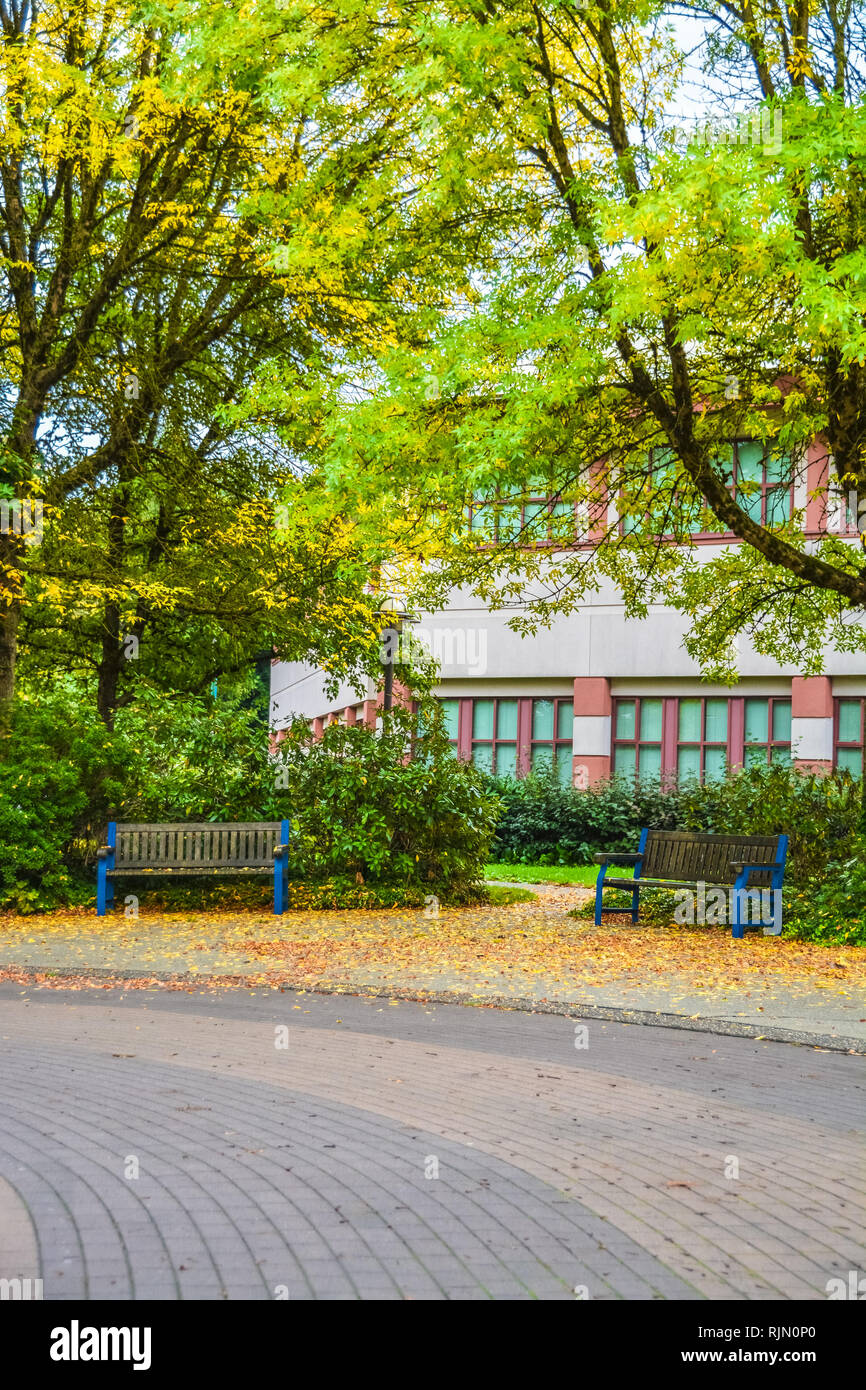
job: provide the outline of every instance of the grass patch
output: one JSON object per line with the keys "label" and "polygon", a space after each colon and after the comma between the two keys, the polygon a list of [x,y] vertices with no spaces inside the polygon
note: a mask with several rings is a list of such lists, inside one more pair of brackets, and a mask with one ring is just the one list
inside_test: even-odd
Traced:
{"label": "grass patch", "polygon": [[493,863],[485,865],[484,876],[488,882],[500,880],[530,883],[552,883],[570,885],[594,885],[599,871],[599,866],[594,864],[573,866],[553,865],[531,865],[511,863]]}
{"label": "grass patch", "polygon": [[487,900],[491,905],[505,905],[510,903],[534,901],[538,898],[536,894],[527,889],[492,884],[488,884],[486,888]]}

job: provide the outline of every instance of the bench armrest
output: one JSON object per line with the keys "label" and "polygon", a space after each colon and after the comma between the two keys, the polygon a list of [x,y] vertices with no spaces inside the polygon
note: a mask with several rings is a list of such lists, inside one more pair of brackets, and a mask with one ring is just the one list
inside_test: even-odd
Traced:
{"label": "bench armrest", "polygon": [[594,862],[601,864],[616,863],[627,865],[634,865],[640,862],[644,858],[643,854],[635,852],[623,853],[597,853],[593,856]]}
{"label": "bench armrest", "polygon": [[116,846],[103,845],[98,848],[97,853],[97,858],[101,860],[107,858],[108,856],[116,853]]}
{"label": "bench armrest", "polygon": [[748,861],[730,861],[731,867],[739,871],[758,871],[762,870],[767,871],[773,871],[785,867],[784,862],[756,863]]}
{"label": "bench armrest", "polygon": [[289,844],[282,844],[275,847],[273,853],[275,858],[278,858],[287,855],[289,851]]}

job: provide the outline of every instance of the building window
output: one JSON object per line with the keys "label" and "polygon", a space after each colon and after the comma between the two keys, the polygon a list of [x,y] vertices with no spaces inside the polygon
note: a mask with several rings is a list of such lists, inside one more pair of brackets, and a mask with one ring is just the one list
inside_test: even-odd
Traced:
{"label": "building window", "polygon": [[727,456],[733,467],[734,491],[735,499],[752,520],[769,527],[780,525],[789,520],[793,510],[793,489],[790,460],[785,458],[772,458],[767,455],[763,444],[758,441],[736,440]]}
{"label": "building window", "polygon": [[637,777],[642,780],[657,779],[661,776],[662,750],[663,701],[656,698],[617,699],[615,706],[613,771],[616,776]]}
{"label": "building window", "polygon": [[458,746],[460,701],[456,699],[446,699],[439,701],[443,712],[444,726],[451,744],[456,753]]}
{"label": "building window", "polygon": [[[620,531],[627,534],[640,530],[649,518],[658,527],[658,534],[685,539],[687,535],[720,535],[728,532],[704,529],[708,505],[695,491],[683,466],[666,446],[649,450],[644,479],[634,495],[629,491],[631,514],[622,517]],[[789,520],[793,512],[793,480],[790,458],[771,458],[760,441],[741,439],[733,441],[721,450],[718,461],[723,467],[728,488],[738,503],[755,522],[768,527],[777,526]]]}
{"label": "building window", "polygon": [[724,778],[726,769],[728,742],[728,700],[724,698],[683,698],[678,701],[677,750],[677,781],[696,779],[703,781]]}
{"label": "building window", "polygon": [[726,698],[707,697],[617,698],[614,702],[612,765],[614,775],[650,780],[664,778],[672,783],[696,779],[706,781],[724,778],[726,768],[791,762],[791,699],[739,697]]}
{"label": "building window", "polygon": [[445,725],[451,745],[458,754],[488,772],[501,776],[523,777],[531,770],[553,765],[563,786],[572,782],[573,722],[573,697],[536,698],[524,697],[458,698],[441,700]]}
{"label": "building window", "polygon": [[835,765],[839,770],[848,772],[857,779],[861,778],[863,773],[864,723],[866,712],[866,702],[861,698],[840,698],[835,701]]}
{"label": "building window", "polygon": [[500,776],[517,776],[517,737],[518,699],[486,699],[475,699],[472,704],[471,749],[471,760],[477,767]]}
{"label": "building window", "polygon": [[683,466],[668,447],[655,447],[649,450],[645,470],[635,495],[628,497],[623,492],[623,503],[628,502],[634,510],[620,519],[621,534],[628,535],[641,530],[649,519],[657,528],[656,534],[670,537],[702,534],[702,516],[706,509],[706,503],[695,490]]}
{"label": "building window", "polygon": [[763,698],[746,698],[744,714],[744,751],[743,762],[746,767],[770,763],[791,763],[791,699]]}
{"label": "building window", "polygon": [[491,496],[477,495],[473,500],[469,510],[470,530],[478,534],[479,539],[502,544],[519,542],[528,545],[558,542],[565,544],[573,543],[576,537],[576,503],[560,499],[559,493],[551,493],[550,485],[539,479],[530,480],[526,494],[504,495],[498,492]]}
{"label": "building window", "polygon": [[568,698],[554,699],[536,699],[532,701],[531,730],[531,767],[534,772],[553,765],[561,785],[571,785],[572,779],[573,745],[573,698]]}

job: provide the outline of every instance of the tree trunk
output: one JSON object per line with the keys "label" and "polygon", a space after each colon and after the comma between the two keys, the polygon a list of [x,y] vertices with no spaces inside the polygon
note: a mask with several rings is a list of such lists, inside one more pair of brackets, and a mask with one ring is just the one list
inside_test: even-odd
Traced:
{"label": "tree trunk", "polygon": [[[20,601],[16,598],[10,603],[0,607],[0,732],[8,728],[11,721],[12,702],[15,686],[15,672],[17,653],[17,633],[20,610]],[[0,571],[3,579],[8,581],[7,576]]]}
{"label": "tree trunk", "polygon": [[100,717],[108,730],[113,730],[118,691],[119,676],[123,657],[120,641],[119,610],[116,604],[106,604],[101,660],[98,669],[97,709]]}

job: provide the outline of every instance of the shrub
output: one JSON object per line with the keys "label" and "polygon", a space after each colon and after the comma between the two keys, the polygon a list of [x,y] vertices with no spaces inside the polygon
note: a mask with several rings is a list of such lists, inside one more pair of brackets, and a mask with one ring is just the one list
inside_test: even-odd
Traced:
{"label": "shrub", "polygon": [[850,857],[831,861],[818,876],[808,881],[792,894],[784,894],[784,918],[783,935],[834,946],[849,945],[866,946],[866,837],[861,836],[850,843]]}
{"label": "shrub", "polygon": [[129,755],[123,740],[112,736],[99,721],[88,721],[77,703],[62,692],[47,705],[37,705],[25,699],[18,704],[10,733],[4,738],[0,770],[0,906],[10,906],[23,913],[49,909],[61,903],[85,901],[93,891],[85,872],[90,844],[103,831],[108,812],[129,775]]}
{"label": "shrub", "polygon": [[93,899],[95,857],[109,819],[151,821],[292,819],[292,866],[295,899],[300,878],[319,885],[315,903],[421,905],[429,894],[453,901],[476,900],[499,806],[480,772],[453,757],[436,703],[424,700],[417,716],[399,707],[391,713],[384,732],[334,725],[316,742],[303,722],[294,726],[275,763],[270,754],[268,729],[256,711],[246,706],[244,689],[219,697],[185,697],[172,702],[144,691],[136,707],[119,712],[116,731],[108,732],[73,689],[60,684],[48,699],[19,698],[10,733],[0,750],[0,904],[26,913]]}
{"label": "shrub", "polygon": [[380,732],[332,723],[316,741],[304,723],[296,722],[280,746],[280,761],[272,773],[283,786],[273,802],[278,815],[291,812],[294,836],[291,858],[293,875],[314,881],[352,874],[359,884],[413,884],[431,894],[441,894],[452,900],[470,895],[482,881],[499,807],[481,772],[454,757],[437,708],[424,702],[417,714],[395,707]]}
{"label": "shrub", "polygon": [[823,872],[831,858],[845,857],[859,827],[861,788],[846,772],[820,776],[806,774],[784,764],[749,768],[718,782],[692,783],[684,789],[679,803],[682,828],[725,834],[788,834],[789,848],[785,885],[803,883]]}
{"label": "shrub", "polygon": [[680,821],[680,795],[653,785],[620,779],[594,784],[587,792],[560,785],[553,770],[546,768],[523,779],[491,778],[489,784],[504,805],[492,852],[503,862],[574,865],[591,862],[594,853],[601,850],[633,850],[636,846],[640,828],[646,825],[660,829],[675,829]]}

